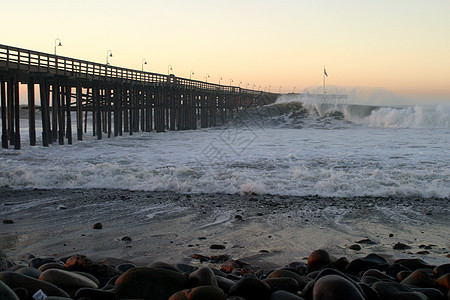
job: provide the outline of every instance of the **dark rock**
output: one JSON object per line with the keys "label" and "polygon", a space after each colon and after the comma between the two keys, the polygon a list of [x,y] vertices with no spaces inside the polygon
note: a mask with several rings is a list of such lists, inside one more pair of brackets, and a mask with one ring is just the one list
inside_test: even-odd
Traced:
{"label": "dark rock", "polygon": [[313,299],[323,299],[332,300],[336,299],[359,300],[364,300],[364,297],[361,293],[355,286],[352,282],[341,276],[335,275],[327,275],[320,278],[315,282],[313,290]]}
{"label": "dark rock", "polygon": [[25,288],[29,295],[34,295],[38,290],[42,290],[47,296],[56,296],[65,297],[69,298],[69,295],[64,291],[58,287],[50,283],[43,281],[27,276],[13,272],[9,271],[0,272],[0,281],[2,281],[12,289],[19,288]]}
{"label": "dark rock", "polygon": [[192,289],[187,289],[179,291],[170,296],[169,300],[212,300],[210,299],[219,300],[226,300],[226,296],[223,290],[217,287],[211,286],[200,286]]}
{"label": "dark rock", "polygon": [[349,249],[357,251],[361,250],[361,246],[357,244],[352,244],[354,245],[350,245],[349,248]]}
{"label": "dark rock", "polygon": [[159,268],[138,267],[127,271],[116,280],[114,289],[116,296],[120,299],[143,299],[166,300],[173,294],[177,292],[188,288],[188,280],[180,273],[170,270]]}
{"label": "dark rock", "polygon": [[12,224],[15,222],[12,220],[8,219],[4,219],[3,222],[3,224]]}
{"label": "dark rock", "polygon": [[355,243],[362,244],[370,245],[377,244],[371,240],[367,238],[360,240]]}
{"label": "dark rock", "polygon": [[25,267],[21,268],[14,272],[24,275],[29,276],[31,276],[30,277],[38,279],[40,275],[42,272],[35,268],[31,267]]}
{"label": "dark rock", "polygon": [[433,272],[434,278],[438,278],[445,274],[450,273],[450,264],[444,264],[442,265],[436,266],[433,270]]}
{"label": "dark rock", "polygon": [[91,227],[94,229],[102,229],[103,228],[102,223],[98,223],[100,222],[96,223]]}
{"label": "dark rock", "polygon": [[271,292],[270,286],[266,283],[251,275],[246,275],[238,281],[230,288],[229,293],[230,296],[239,296],[244,298],[247,300],[262,300],[270,298]]}
{"label": "dark rock", "polygon": [[427,297],[428,300],[441,300],[445,299],[444,294],[440,291],[438,289],[432,288],[412,288],[417,292],[419,292],[423,294]]}
{"label": "dark rock", "polygon": [[244,266],[249,265],[238,260],[228,260],[222,264],[220,270],[226,273],[231,273],[234,269],[243,267]]}
{"label": "dark rock", "polygon": [[131,242],[132,240],[132,238],[128,236],[125,236],[121,238],[121,241]]}
{"label": "dark rock", "polygon": [[436,283],[435,283],[433,278],[428,273],[423,270],[418,269],[420,270],[413,271],[408,277],[401,281],[401,284],[412,285],[417,287],[426,288],[434,288],[436,287]]}
{"label": "dark rock", "polygon": [[98,286],[95,282],[88,278],[77,273],[64,270],[56,269],[48,269],[39,276],[39,280],[46,282],[51,283],[59,287],[65,291],[70,295],[73,296],[78,289],[86,287],[87,288],[98,288]]}
{"label": "dark rock", "polygon": [[149,268],[153,268],[162,269],[170,270],[175,272],[182,273],[182,271],[175,266],[174,265],[163,262],[157,261],[158,262],[153,262],[146,266]]}
{"label": "dark rock", "polygon": [[125,272],[130,269],[138,267],[134,264],[130,263],[124,263],[119,265],[116,267],[116,271],[117,270],[123,273],[124,272]]}
{"label": "dark rock", "polygon": [[270,297],[270,300],[301,300],[304,299],[296,295],[282,290],[278,290],[278,291],[273,292]]}
{"label": "dark rock", "polygon": [[50,262],[52,263],[47,263],[42,265],[37,269],[42,272],[48,269],[60,269],[65,270],[65,269],[64,265],[58,262]]}
{"label": "dark rock", "polygon": [[13,290],[7,285],[1,281],[0,282],[0,299],[5,300],[19,300],[19,298]]}
{"label": "dark rock", "polygon": [[397,243],[393,246],[394,251],[395,250],[404,250],[411,249],[411,247],[405,244],[399,242]]}
{"label": "dark rock", "polygon": [[342,272],[344,272],[345,268],[348,266],[349,262],[347,258],[346,257],[342,257],[332,262],[326,266],[326,268],[330,268],[338,270]]}
{"label": "dark rock", "polygon": [[319,270],[323,267],[327,265],[331,262],[331,258],[328,252],[324,250],[320,249],[313,251],[310,255],[308,259],[308,268],[310,272]]}
{"label": "dark rock", "polygon": [[408,271],[410,272],[411,270],[404,266],[400,264],[396,263],[389,265],[387,269],[386,270],[386,274],[392,277],[396,278],[398,273],[402,271]]}
{"label": "dark rock", "polygon": [[376,269],[371,269],[365,272],[364,272],[363,276],[372,276],[378,278],[382,280],[394,281],[396,280],[392,277]]}
{"label": "dark rock", "polygon": [[410,271],[399,271],[401,272],[397,273],[396,279],[399,283],[400,282],[408,277],[412,272]]}
{"label": "dark rock", "polygon": [[225,249],[225,246],[223,245],[216,244],[212,244],[210,247],[210,249],[217,250],[221,250]]}
{"label": "dark rock", "polygon": [[211,263],[215,263],[224,262],[230,259],[230,255],[224,254],[220,255],[213,255],[209,257],[209,258],[211,262]]}
{"label": "dark rock", "polygon": [[286,267],[291,268],[293,268],[296,272],[298,274],[302,276],[306,275],[308,272],[308,268],[307,264],[306,264],[302,262],[292,262],[288,264],[287,263]]}
{"label": "dark rock", "polygon": [[436,278],[436,282],[442,289],[446,289],[449,290],[450,288],[450,273],[446,273],[448,274],[443,275],[437,279]]}
{"label": "dark rock", "polygon": [[370,269],[385,269],[387,266],[387,260],[382,257],[376,254],[370,254],[365,257],[356,259],[350,262],[345,269],[345,273],[350,273],[348,274],[356,275],[360,272],[366,271]]}
{"label": "dark rock", "polygon": [[234,281],[230,279],[219,276],[216,276],[216,281],[218,285],[218,287],[222,289],[227,295],[229,291],[232,286],[234,285],[235,281]]}
{"label": "dark rock", "polygon": [[396,260],[394,263],[400,264],[412,271],[419,269],[433,269],[436,267],[428,264],[423,261],[424,260],[418,259],[398,259],[400,260]]}
{"label": "dark rock", "polygon": [[291,278],[295,280],[297,282],[299,291],[300,290],[302,290],[311,280],[309,277],[305,276],[301,276],[291,271],[283,269],[279,269],[270,273],[267,277],[268,279],[279,278]]}
{"label": "dark rock", "polygon": [[43,265],[48,263],[52,263],[57,262],[56,259],[51,257],[47,258],[42,258],[36,257],[29,260],[28,263],[29,266],[37,269]]}
{"label": "dark rock", "polygon": [[214,272],[208,267],[200,267],[199,269],[191,273],[188,278],[190,288],[194,287],[206,285],[217,287],[218,287],[218,284],[216,280]]}
{"label": "dark rock", "polygon": [[281,277],[283,278],[267,278],[262,281],[266,283],[270,286],[272,293],[276,291],[281,290],[291,293],[295,294],[296,293],[300,290],[298,282],[293,278],[285,277]]}
{"label": "dark rock", "polygon": [[424,251],[420,251],[416,252],[416,254],[423,255],[431,254],[430,253],[430,252],[426,250],[422,250]]}
{"label": "dark rock", "polygon": [[376,290],[379,295],[380,299],[387,300],[394,300],[403,299],[410,300],[408,299],[415,300],[425,300],[429,299],[423,294],[405,285],[399,283],[393,282],[378,282],[373,284],[372,288]]}
{"label": "dark rock", "polygon": [[87,299],[92,300],[96,299],[107,300],[116,300],[115,292],[98,289],[90,288],[81,288],[76,291],[76,292],[74,296],[74,299]]}
{"label": "dark rock", "polygon": [[[22,300],[23,299],[29,299],[30,297],[27,289],[19,287],[20,288],[14,288],[13,290],[15,294],[16,294],[18,298]],[[4,299],[2,298],[0,298],[0,299]]]}

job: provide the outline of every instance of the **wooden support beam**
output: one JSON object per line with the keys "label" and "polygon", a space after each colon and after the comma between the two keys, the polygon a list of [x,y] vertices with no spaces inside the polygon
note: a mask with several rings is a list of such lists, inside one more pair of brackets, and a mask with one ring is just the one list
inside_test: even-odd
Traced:
{"label": "wooden support beam", "polygon": [[35,146],[36,144],[36,139],[35,118],[35,94],[34,83],[33,78],[30,78],[28,84],[28,110],[29,132],[29,141],[31,146]]}
{"label": "wooden support beam", "polygon": [[83,138],[83,120],[82,101],[82,87],[81,83],[78,83],[76,87],[76,111],[77,131],[77,140],[81,141]]}
{"label": "wooden support beam", "polygon": [[69,145],[72,144],[72,139],[71,112],[71,102],[72,94],[71,89],[72,89],[69,83],[67,83],[65,87],[66,93],[65,92],[66,102],[66,136]]}
{"label": "wooden support beam", "polygon": [[52,139],[50,131],[50,127],[49,106],[49,87],[47,81],[43,78],[41,78],[40,83],[40,89],[41,109],[42,133],[43,144],[44,148],[49,146],[49,141]]}
{"label": "wooden support beam", "polygon": [[20,130],[20,108],[19,87],[19,82],[16,75],[13,80],[14,95],[14,99],[15,117],[15,130],[14,145],[14,149],[18,150],[21,149]]}
{"label": "wooden support beam", "polygon": [[10,144],[10,145],[14,145],[14,137],[15,139],[14,128],[14,100],[13,79],[9,78],[7,82],[7,110],[8,130],[8,136]]}
{"label": "wooden support beam", "polygon": [[0,82],[0,87],[1,107],[2,128],[1,140],[2,146],[2,148],[8,148],[8,138],[7,117],[6,96],[6,89],[5,85],[6,83],[3,75],[1,75]]}

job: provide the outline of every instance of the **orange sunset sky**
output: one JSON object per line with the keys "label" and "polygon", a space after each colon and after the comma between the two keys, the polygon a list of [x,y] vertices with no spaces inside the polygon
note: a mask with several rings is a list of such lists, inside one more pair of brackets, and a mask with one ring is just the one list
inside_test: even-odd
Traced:
{"label": "orange sunset sky", "polygon": [[57,48],[58,55],[105,63],[107,50],[111,50],[114,56],[109,59],[112,65],[141,70],[143,58],[149,63],[143,67],[147,71],[166,74],[170,64],[176,76],[188,78],[192,70],[194,79],[203,80],[209,74],[208,81],[217,83],[238,85],[285,92],[311,90],[322,85],[323,69],[325,65],[328,73],[327,84],[350,89],[356,87],[382,88],[414,102],[450,102],[450,0],[398,0],[394,1],[328,0],[309,1],[301,0],[258,1],[234,0],[225,1],[205,0],[180,1],[98,0],[55,1],[51,0],[31,1],[3,1],[0,12],[0,44],[53,53],[56,37],[61,40],[62,46]]}

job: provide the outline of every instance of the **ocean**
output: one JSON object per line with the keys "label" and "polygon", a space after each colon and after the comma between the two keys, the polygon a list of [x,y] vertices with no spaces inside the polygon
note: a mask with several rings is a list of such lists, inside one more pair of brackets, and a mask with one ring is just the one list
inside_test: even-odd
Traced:
{"label": "ocean", "polygon": [[[275,104],[240,111],[236,118],[218,127],[185,131],[175,131],[126,134],[120,137],[98,139],[92,136],[91,126],[83,141],[77,141],[74,135],[74,145],[28,146],[27,119],[21,119],[22,150],[0,149],[0,187],[25,188],[59,189],[64,188],[99,188],[153,191],[166,191],[178,193],[267,194],[287,196],[355,197],[364,196],[450,198],[450,105],[422,105],[398,107],[326,103],[294,95],[287,95],[279,98]],[[41,136],[40,120],[36,120],[38,144]]]}

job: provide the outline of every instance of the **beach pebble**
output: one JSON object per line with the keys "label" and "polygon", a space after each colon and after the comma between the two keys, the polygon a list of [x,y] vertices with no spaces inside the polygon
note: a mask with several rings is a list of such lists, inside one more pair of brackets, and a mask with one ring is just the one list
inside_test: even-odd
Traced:
{"label": "beach pebble", "polygon": [[190,289],[186,289],[175,293],[167,300],[212,300],[210,299],[219,300],[225,300],[226,296],[223,290],[217,287],[211,286],[201,286]]}
{"label": "beach pebble", "polygon": [[410,285],[423,288],[435,288],[436,284],[434,280],[429,274],[428,272],[418,269],[420,270],[416,270],[413,272],[407,277],[400,282],[401,284]]}
{"label": "beach pebble", "polygon": [[323,267],[327,265],[331,262],[331,258],[328,252],[324,250],[320,249],[314,251],[309,255],[308,260],[308,268],[310,272],[319,270]]}
{"label": "beach pebble", "polygon": [[301,300],[304,299],[296,295],[282,290],[278,290],[271,294],[269,300]]}
{"label": "beach pebble", "polygon": [[35,268],[31,267],[24,267],[14,271],[17,273],[28,276],[38,279],[40,275],[42,272]]}
{"label": "beach pebble", "polygon": [[24,275],[9,271],[0,272],[0,281],[2,281],[6,284],[12,289],[19,288],[25,288],[28,292],[29,295],[34,295],[38,290],[42,290],[47,296],[58,296],[65,297],[69,298],[69,295],[64,291],[58,287],[50,283],[37,279]]}
{"label": "beach pebble", "polygon": [[174,265],[159,261],[155,261],[157,262],[153,262],[147,265],[148,268],[154,268],[170,270],[178,273],[182,273],[180,269]]}
{"label": "beach pebble", "polygon": [[120,299],[142,299],[167,300],[172,295],[177,292],[188,288],[188,280],[180,273],[170,270],[160,268],[138,267],[127,271],[116,280],[114,289],[116,296]]}
{"label": "beach pebble", "polygon": [[338,259],[334,261],[333,261],[325,267],[329,268],[332,268],[340,271],[343,272],[348,265],[349,263],[348,259],[346,257],[342,257]]}
{"label": "beach pebble", "polygon": [[223,245],[216,244],[212,244],[210,247],[210,249],[217,250],[221,250],[225,249],[225,246]]}
{"label": "beach pebble", "polygon": [[436,278],[436,283],[443,288],[447,289],[448,291],[450,288],[450,273],[446,273],[448,274],[443,275],[437,279]]}
{"label": "beach pebble", "polygon": [[3,222],[3,224],[12,224],[15,222],[12,220],[8,219],[4,219]]}
{"label": "beach pebble", "polygon": [[302,262],[292,262],[288,264],[284,267],[291,268],[295,269],[296,273],[302,276],[307,274],[308,272],[308,268],[307,264],[306,264]]}
{"label": "beach pebble", "polygon": [[408,299],[415,300],[427,300],[428,297],[421,293],[405,285],[395,282],[378,282],[373,284],[372,288],[376,290],[379,295],[380,299],[387,300],[396,300],[401,299],[410,300]]}
{"label": "beach pebble", "polygon": [[260,300],[269,299],[271,294],[271,290],[270,286],[253,275],[244,275],[244,277],[238,281],[230,288],[229,293],[230,296],[239,296],[244,298],[247,300]]}
{"label": "beach pebble", "polygon": [[350,245],[349,248],[349,249],[357,251],[361,250],[361,246],[357,244],[352,244],[354,245]]}
{"label": "beach pebble", "polygon": [[370,254],[363,258],[358,258],[353,260],[349,263],[345,269],[345,273],[356,275],[360,272],[366,271],[373,268],[374,269],[386,268],[387,266],[387,260],[382,257],[376,254],[370,253],[372,254]]}
{"label": "beach pebble", "polygon": [[117,270],[123,273],[124,272],[125,272],[130,269],[138,267],[135,264],[131,263],[124,263],[119,265],[116,267],[116,271]]}
{"label": "beach pebble", "polygon": [[42,272],[48,269],[58,269],[65,270],[65,268],[63,264],[56,262],[52,262],[41,265],[38,269],[38,270]]}
{"label": "beach pebble", "polygon": [[433,270],[433,274],[435,278],[438,278],[445,274],[450,273],[450,264],[444,264],[442,265],[436,266]]}
{"label": "beach pebble", "polygon": [[400,259],[395,261],[394,262],[394,263],[403,265],[405,267],[412,271],[419,269],[433,269],[436,267],[435,266],[427,264],[427,263],[420,259]]}
{"label": "beach pebble", "polygon": [[401,271],[397,273],[396,280],[400,282],[408,277],[412,272],[410,271]]}
{"label": "beach pebble", "polygon": [[96,222],[98,223],[96,223],[93,225],[92,226],[93,229],[102,229],[103,228],[102,223]]}
{"label": "beach pebble", "polygon": [[221,265],[220,270],[226,273],[231,273],[234,269],[239,268],[241,268],[244,264],[241,262],[237,260],[228,260]]}
{"label": "beach pebble", "polygon": [[395,250],[404,250],[411,249],[411,246],[409,246],[405,244],[399,242],[397,243],[393,246],[394,251]]}
{"label": "beach pebble", "polygon": [[38,269],[43,265],[48,263],[52,263],[56,262],[56,259],[52,257],[45,258],[33,257],[35,258],[31,258],[28,262],[28,265],[31,267]]}
{"label": "beach pebble", "polygon": [[0,299],[5,300],[19,300],[19,298],[13,290],[7,285],[1,281],[0,282]]}
{"label": "beach pebble", "polygon": [[272,292],[274,292],[280,290],[295,294],[296,293],[300,290],[298,282],[293,278],[286,277],[284,278],[267,278],[262,281],[266,283],[271,287]]}
{"label": "beach pebble", "polygon": [[95,282],[88,278],[82,275],[72,272],[64,270],[56,269],[49,269],[41,273],[39,277],[40,280],[51,283],[59,287],[65,291],[70,295],[73,296],[78,289],[86,287],[87,288],[98,288],[98,286]]}
{"label": "beach pebble", "polygon": [[208,267],[200,267],[199,269],[191,273],[188,278],[190,287],[194,287],[206,285],[211,286],[218,287],[218,284],[216,280],[214,272]]}
{"label": "beach pebble", "polygon": [[392,277],[376,269],[371,269],[364,272],[363,276],[370,276],[375,277],[382,280],[394,281],[396,280]]}
{"label": "beach pebble", "polygon": [[294,279],[297,283],[299,291],[300,290],[302,290],[311,280],[309,277],[303,276],[298,275],[298,274],[288,270],[283,269],[279,269],[270,273],[267,277],[268,279],[283,278],[289,278]]}
{"label": "beach pebble", "polygon": [[216,281],[218,285],[218,287],[222,289],[224,292],[228,294],[229,291],[232,286],[234,285],[235,281],[232,280],[224,277],[218,276],[216,276]]}
{"label": "beach pebble", "polygon": [[354,284],[343,277],[336,275],[330,274],[332,275],[327,275],[320,278],[315,282],[312,295],[314,300],[319,300],[323,299],[332,300],[336,299],[337,300],[341,299],[352,300],[364,300],[363,296],[360,292],[354,285]]}
{"label": "beach pebble", "polygon": [[74,296],[74,299],[92,299],[111,300],[115,300],[117,299],[114,292],[105,290],[90,288],[81,288],[76,291],[76,292]]}

